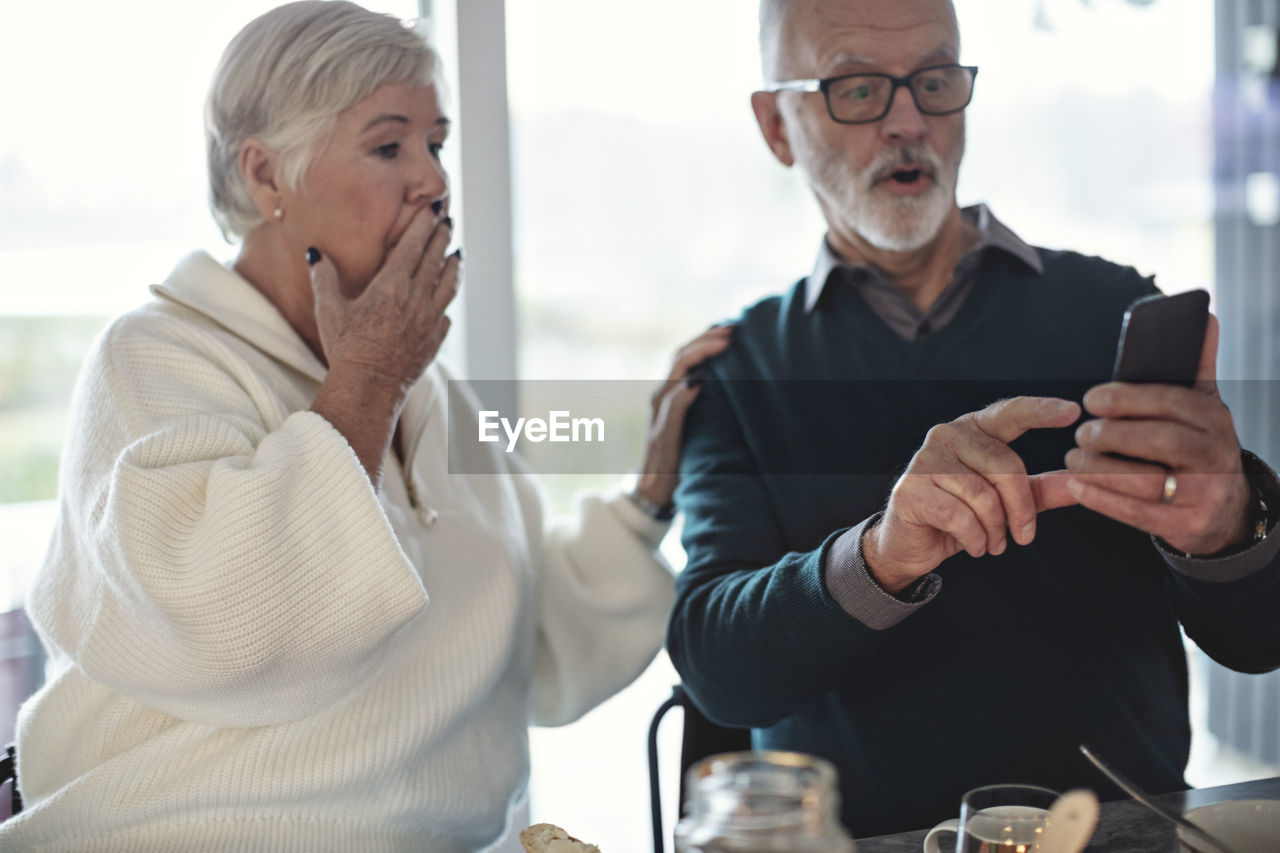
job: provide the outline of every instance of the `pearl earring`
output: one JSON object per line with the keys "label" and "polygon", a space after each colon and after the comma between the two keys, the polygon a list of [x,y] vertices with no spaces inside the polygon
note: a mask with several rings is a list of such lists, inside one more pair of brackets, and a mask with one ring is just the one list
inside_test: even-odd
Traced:
{"label": "pearl earring", "polygon": [[277,207],[273,212],[274,219],[278,221],[283,220],[283,212],[281,208]]}

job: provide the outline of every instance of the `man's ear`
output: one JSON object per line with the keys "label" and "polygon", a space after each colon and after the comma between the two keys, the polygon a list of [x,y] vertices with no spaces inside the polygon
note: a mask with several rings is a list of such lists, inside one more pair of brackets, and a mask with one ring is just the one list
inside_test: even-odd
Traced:
{"label": "man's ear", "polygon": [[763,138],[773,155],[784,165],[790,167],[795,163],[788,137],[785,122],[778,107],[778,93],[757,91],[751,95],[751,104]]}
{"label": "man's ear", "polygon": [[238,165],[242,179],[260,215],[267,221],[272,220],[281,203],[281,193],[277,179],[278,157],[276,152],[256,137],[251,137],[242,144]]}

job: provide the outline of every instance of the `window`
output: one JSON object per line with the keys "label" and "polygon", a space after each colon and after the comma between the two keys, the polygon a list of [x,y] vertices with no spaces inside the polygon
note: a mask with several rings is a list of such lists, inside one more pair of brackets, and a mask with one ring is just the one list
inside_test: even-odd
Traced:
{"label": "window", "polygon": [[[633,6],[575,0],[507,3],[508,80],[511,112],[515,289],[521,395],[560,391],[559,380],[589,380],[595,398],[645,397],[666,372],[674,349],[716,321],[733,317],[746,303],[791,284],[810,264],[821,235],[820,219],[802,183],[777,167],[759,137],[747,97],[760,81],[754,5],[735,0],[659,1]],[[636,850],[650,843],[645,739],[649,719],[677,679],[663,653],[638,682],[572,727],[533,730],[532,819],[555,822],[604,849]],[[593,475],[544,477],[562,511],[568,509],[572,492],[581,487],[609,488],[641,455],[638,440],[630,456]],[[675,767],[677,713],[662,730],[665,771]],[[666,772],[664,813],[671,824],[676,816],[675,776]],[[665,542],[674,563],[681,564],[677,530]]]}

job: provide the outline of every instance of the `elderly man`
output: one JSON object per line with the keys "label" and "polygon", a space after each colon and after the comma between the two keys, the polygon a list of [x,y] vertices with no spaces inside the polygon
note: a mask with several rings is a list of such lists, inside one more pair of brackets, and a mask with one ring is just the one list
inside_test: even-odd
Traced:
{"label": "elderly man", "polygon": [[1156,287],[1132,270],[1089,256],[1029,247],[982,206],[959,209],[954,191],[977,69],[960,64],[958,27],[949,0],[763,0],[760,41],[767,86],[751,98],[762,136],[777,160],[803,173],[826,219],[827,232],[812,272],[787,292],[746,309],[730,349],[707,366],[702,392],[687,427],[680,502],[688,557],[667,639],[672,658],[697,703],[719,723],[753,728],[757,747],[802,750],[834,761],[842,779],[843,821],[861,837],[919,827],[955,814],[961,793],[983,783],[1020,782],[1114,792],[1078,755],[1085,742],[1152,790],[1180,789],[1189,747],[1186,664],[1179,625],[1217,661],[1254,673],[1280,666],[1280,535],[1269,535],[1280,487],[1270,469],[1241,449],[1214,382],[1217,324],[1211,319],[1195,388],[1108,383],[1124,307]]}

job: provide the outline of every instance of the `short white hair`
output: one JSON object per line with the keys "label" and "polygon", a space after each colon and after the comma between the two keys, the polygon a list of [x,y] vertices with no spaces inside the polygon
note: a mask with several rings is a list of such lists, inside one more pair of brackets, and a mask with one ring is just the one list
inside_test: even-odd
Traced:
{"label": "short white hair", "polygon": [[[759,46],[763,78],[766,85],[777,81],[779,58],[779,45],[786,16],[793,0],[759,0]],[[953,22],[957,22],[954,6],[954,0],[947,0]],[[955,28],[958,36],[958,23],[954,23]]]}
{"label": "short white hair", "polygon": [[773,79],[777,72],[777,55],[779,35],[786,9],[791,0],[759,0],[759,46],[764,84],[777,82]]}
{"label": "short white hair", "polygon": [[256,137],[278,153],[277,178],[292,189],[298,188],[313,157],[334,126],[337,115],[388,83],[418,82],[426,86],[434,82],[439,65],[437,55],[410,24],[342,0],[302,0],[277,7],[250,22],[229,43],[216,70],[205,105],[205,129],[209,176],[209,201],[214,218],[228,241],[244,236],[263,221],[240,174],[239,156],[246,139]]}

